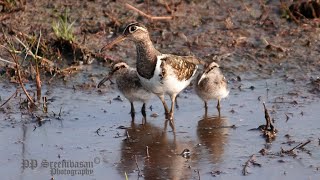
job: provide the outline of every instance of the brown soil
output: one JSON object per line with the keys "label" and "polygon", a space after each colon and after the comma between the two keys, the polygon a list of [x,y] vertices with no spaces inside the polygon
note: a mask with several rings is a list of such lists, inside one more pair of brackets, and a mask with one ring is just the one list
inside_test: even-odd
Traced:
{"label": "brown soil", "polygon": [[[56,39],[52,29],[52,24],[67,8],[70,13],[70,20],[75,21],[74,32],[77,44],[96,55],[99,54],[100,49],[116,35],[127,22],[140,21],[146,24],[149,29],[152,38],[158,49],[165,53],[177,52],[175,54],[193,54],[202,59],[210,61],[215,54],[221,55],[230,54],[223,62],[219,62],[231,75],[238,75],[243,72],[253,73],[263,77],[275,74],[292,79],[302,78],[304,80],[315,76],[320,67],[319,62],[318,20],[302,20],[297,24],[282,17],[284,9],[279,2],[269,2],[265,4],[248,1],[231,2],[207,1],[203,0],[197,1],[172,1],[165,3],[167,1],[133,1],[129,3],[146,13],[156,16],[174,16],[173,20],[150,20],[134,11],[129,9],[122,3],[118,1],[96,1],[30,1],[16,5],[11,12],[4,7],[0,15],[1,22],[0,26],[7,36],[18,35],[22,33],[28,35],[38,34],[42,31],[44,41],[49,43]],[[124,42],[112,52],[105,52],[104,58],[119,59],[134,63],[135,53],[132,43]],[[5,34],[1,33],[1,58],[10,59],[3,46],[8,46],[4,39]],[[289,7],[289,1],[286,6]],[[55,61],[55,58],[49,60]]]}

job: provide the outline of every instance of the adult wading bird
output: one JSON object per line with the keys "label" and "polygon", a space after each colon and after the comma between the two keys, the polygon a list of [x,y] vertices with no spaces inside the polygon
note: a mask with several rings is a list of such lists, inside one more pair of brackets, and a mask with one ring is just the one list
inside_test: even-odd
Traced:
{"label": "adult wading bird", "polygon": [[110,75],[106,77],[99,82],[98,87],[99,88],[104,82],[108,80],[113,76],[115,77],[117,86],[120,92],[130,101],[131,109],[130,114],[131,112],[132,121],[134,121],[135,114],[135,110],[133,102],[138,101],[142,102],[143,104],[142,109],[141,107],[141,112],[145,120],[146,120],[146,113],[145,108],[147,101],[151,98],[152,94],[151,92],[143,88],[137,75],[136,69],[129,67],[126,63],[122,62],[120,62],[113,65],[112,71],[108,74]]}
{"label": "adult wading bird", "polygon": [[[201,61],[192,56],[180,56],[169,54],[163,54],[158,51],[154,46],[150,38],[149,33],[146,27],[139,23],[132,23],[127,25],[123,33],[111,43],[107,45],[101,49],[110,48],[115,44],[126,39],[128,39],[134,42],[136,46],[137,56],[136,69],[137,67],[138,76],[144,88],[148,90],[157,95],[160,99],[164,107],[166,119],[173,120],[175,99],[176,99],[177,94],[190,84],[198,68],[197,64],[201,63]],[[171,99],[171,107],[170,112],[164,98],[165,93],[169,95]]]}

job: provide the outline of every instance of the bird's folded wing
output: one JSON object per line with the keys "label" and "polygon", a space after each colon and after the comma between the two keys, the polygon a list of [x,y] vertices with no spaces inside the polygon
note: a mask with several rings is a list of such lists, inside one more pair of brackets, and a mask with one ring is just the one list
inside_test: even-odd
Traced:
{"label": "bird's folded wing", "polygon": [[192,62],[196,62],[197,59],[195,57],[191,56],[181,56],[169,55],[162,58],[161,59],[162,63],[162,67],[166,69],[166,65],[170,66],[174,71],[174,72],[179,80],[189,80],[194,74],[197,68],[197,64]]}

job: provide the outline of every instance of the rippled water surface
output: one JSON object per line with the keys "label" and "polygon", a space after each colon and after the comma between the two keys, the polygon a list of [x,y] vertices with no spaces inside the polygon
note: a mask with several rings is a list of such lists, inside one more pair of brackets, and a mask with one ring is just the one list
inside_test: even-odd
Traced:
{"label": "rippled water surface", "polygon": [[[319,145],[319,112],[320,102],[316,96],[305,92],[291,93],[299,89],[292,83],[286,83],[279,79],[254,80],[232,81],[228,84],[231,90],[228,98],[222,101],[222,109],[220,118],[215,107],[216,102],[210,102],[207,115],[205,114],[202,101],[191,90],[187,90],[180,94],[178,101],[179,107],[175,115],[175,133],[172,129],[172,124],[165,122],[161,103],[155,96],[148,105],[153,109],[147,111],[147,124],[141,125],[142,117],[138,111],[134,124],[129,114],[130,105],[124,98],[123,102],[114,100],[119,94],[112,84],[99,90],[92,88],[88,90],[75,90],[69,85],[58,87],[46,86],[49,102],[49,109],[48,116],[43,118],[44,123],[40,126],[24,115],[23,111],[15,112],[8,108],[14,105],[15,99],[6,105],[7,112],[0,122],[0,130],[2,145],[0,149],[1,164],[0,173],[6,175],[8,179],[48,179],[52,177],[50,167],[43,166],[43,161],[54,162],[65,160],[93,162],[92,175],[76,175],[76,179],[125,179],[125,173],[131,179],[199,179],[210,179],[214,177],[222,179],[243,179],[242,173],[244,165],[251,155],[255,154],[255,160],[261,167],[249,165],[247,179],[298,179],[316,179],[320,178],[319,165],[320,160]],[[274,125],[279,131],[275,140],[270,143],[266,142],[259,131],[249,130],[265,123],[262,102],[265,101],[272,117],[275,121]],[[306,140],[312,140],[304,149],[294,150],[297,156],[293,157],[285,154],[280,155],[281,148],[288,150]],[[7,97],[15,91],[14,87],[6,86],[2,97]],[[52,175],[57,179],[71,179],[70,175]],[[268,153],[263,156],[258,152],[264,148]],[[29,164],[22,167],[23,160],[29,160]],[[185,153],[185,157],[181,154],[185,150],[189,150],[191,154]],[[159,117],[150,117],[153,113],[158,113]],[[140,108],[141,104],[137,103],[136,109]],[[147,158],[147,147],[149,156]],[[58,119],[60,108],[61,112]]]}

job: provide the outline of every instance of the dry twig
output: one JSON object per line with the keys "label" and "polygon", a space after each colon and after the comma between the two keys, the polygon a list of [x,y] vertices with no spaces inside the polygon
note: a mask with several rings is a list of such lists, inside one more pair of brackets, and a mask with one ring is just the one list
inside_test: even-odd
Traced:
{"label": "dry twig", "polygon": [[150,158],[149,152],[149,148],[150,147],[146,146],[146,152],[147,158]]}
{"label": "dry twig", "polygon": [[[28,46],[23,43],[19,38],[15,36],[15,39],[25,48],[27,55],[29,55],[33,57],[35,59],[40,59],[42,64],[42,61],[45,61],[43,62],[51,66],[54,66],[54,63],[51,61],[43,57],[39,56],[38,55],[33,53]],[[14,51],[17,53],[22,53],[19,51]],[[39,40],[40,42],[40,37]]]}
{"label": "dry twig", "polygon": [[7,103],[15,96],[16,96],[19,90],[19,88],[17,89],[16,90],[1,106],[0,107],[2,107]]}
{"label": "dry twig", "polygon": [[10,52],[10,54],[14,60],[16,64],[16,69],[18,78],[20,85],[28,99],[32,105],[35,105],[35,103],[25,88],[25,87],[22,82],[21,74],[20,69],[18,63],[18,61],[16,55],[15,55]]}
{"label": "dry twig", "polygon": [[137,156],[135,154],[135,161],[138,171],[138,176],[140,176],[141,171],[138,165]]}
{"label": "dry twig", "polygon": [[276,135],[277,131],[273,125],[272,121],[268,112],[268,108],[267,110],[266,106],[264,102],[263,103],[265,114],[266,125],[262,125],[259,127],[262,131],[264,136],[268,142],[276,137]]}
{"label": "dry twig", "polygon": [[0,61],[11,64],[16,65],[16,63],[6,60],[0,57]]}
{"label": "dry twig", "polygon": [[311,142],[311,140],[309,140],[304,143],[300,143],[296,146],[291,149],[287,150],[283,150],[282,148],[281,152],[287,154],[293,154],[293,152],[295,149],[299,149],[302,148]]}
{"label": "dry twig", "polygon": [[255,166],[261,167],[262,166],[261,164],[256,162],[255,158],[255,154],[252,154],[250,157],[243,166],[243,168],[242,173],[245,177],[248,173],[247,167],[248,168],[250,163]]}
{"label": "dry twig", "polygon": [[155,20],[170,20],[174,18],[171,16],[154,16],[147,14],[140,10],[127,3],[125,3],[126,8],[130,9],[137,12],[141,15],[147,18],[152,21]]}
{"label": "dry twig", "polygon": [[78,66],[71,66],[61,70],[58,70],[59,75],[60,74],[65,74],[63,75],[67,74],[70,74],[74,72],[82,69],[82,66],[80,65]]}
{"label": "dry twig", "polygon": [[112,15],[112,14],[105,11],[102,12],[105,14],[109,19],[110,17],[110,19],[115,25],[119,27],[121,24],[117,19],[117,18]]}
{"label": "dry twig", "polygon": [[281,0],[280,1],[282,9],[286,11],[290,17],[296,24],[300,24],[300,23],[291,12],[284,2]]}
{"label": "dry twig", "polygon": [[[36,106],[33,100],[25,88],[22,82],[21,72],[20,71],[20,67],[19,63],[15,54],[7,48],[6,49],[9,53],[13,59],[15,63],[15,67],[16,69],[19,82],[20,85],[28,99],[31,104],[32,105]],[[12,45],[12,43],[8,40],[6,36],[5,37],[5,38],[7,42],[7,43],[11,45],[13,49],[15,51],[13,46]]]}
{"label": "dry twig", "polygon": [[[41,97],[41,83],[40,72],[38,64],[38,59],[35,59],[36,63],[36,79],[37,95],[37,100],[39,101]],[[35,55],[39,54],[38,53],[39,45],[40,45],[41,35],[41,30],[39,36],[39,37],[36,49]]]}
{"label": "dry twig", "polygon": [[289,50],[285,48],[283,48],[283,47],[272,44],[269,42],[264,38],[262,38],[262,39],[266,45],[265,49],[266,47],[266,49],[275,50],[281,52],[286,52]]}
{"label": "dry twig", "polygon": [[242,174],[245,176],[248,174],[247,167],[248,169],[249,164],[252,160],[254,158],[254,154],[250,156],[250,157],[243,166]]}

